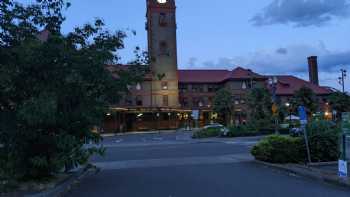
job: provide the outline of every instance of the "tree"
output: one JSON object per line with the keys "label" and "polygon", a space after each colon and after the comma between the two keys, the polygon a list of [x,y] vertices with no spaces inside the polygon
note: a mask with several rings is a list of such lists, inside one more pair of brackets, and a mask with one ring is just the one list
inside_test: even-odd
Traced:
{"label": "tree", "polygon": [[220,89],[222,90],[217,91],[213,101],[213,110],[217,113],[222,117],[224,117],[225,123],[226,125],[231,124],[232,124],[231,120],[232,120],[234,113],[233,97],[231,93],[231,92],[225,89]]}
{"label": "tree", "polygon": [[272,116],[272,98],[270,92],[265,88],[253,88],[247,95],[247,104],[250,110],[249,113],[249,123],[253,125],[256,129],[269,128],[271,124]]}
{"label": "tree", "polygon": [[[103,149],[93,148],[84,148],[83,145],[88,141],[99,143],[101,139],[100,135],[91,131],[93,127],[101,124],[108,108],[111,104],[118,102],[120,95],[127,91],[127,84],[134,83],[142,78],[144,70],[139,70],[140,66],[135,66],[129,71],[122,71],[118,72],[120,80],[116,81],[111,74],[105,67],[105,63],[116,63],[119,59],[117,52],[125,46],[123,40],[127,35],[123,32],[119,31],[112,33],[104,29],[104,22],[98,19],[92,24],[87,24],[65,35],[60,32],[61,24],[65,20],[61,12],[71,4],[67,4],[62,0],[38,0],[35,4],[28,6],[21,5],[12,0],[1,0],[0,5],[0,129],[0,176],[21,179],[35,179],[48,177],[64,168],[68,169],[73,166],[86,163],[91,155],[97,153],[103,154]],[[49,37],[45,38],[38,36],[44,27],[49,33]],[[140,61],[135,61],[137,65]]]}
{"label": "tree", "polygon": [[329,103],[332,108],[332,109],[337,111],[337,119],[339,120],[340,117],[342,112],[349,112],[350,110],[350,96],[345,93],[339,92],[334,92],[328,97]]}
{"label": "tree", "polygon": [[304,106],[306,109],[308,114],[311,115],[316,112],[317,112],[318,108],[318,100],[313,90],[307,87],[303,87],[301,88],[295,92],[292,101],[292,105],[294,109],[295,110],[296,110],[298,106]]}

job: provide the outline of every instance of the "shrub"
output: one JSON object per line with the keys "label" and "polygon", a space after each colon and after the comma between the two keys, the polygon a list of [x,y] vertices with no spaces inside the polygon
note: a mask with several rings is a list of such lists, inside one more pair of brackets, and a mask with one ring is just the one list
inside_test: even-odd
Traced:
{"label": "shrub", "polygon": [[227,137],[237,137],[252,136],[256,136],[260,134],[253,128],[248,127],[250,126],[242,125],[237,125],[239,126],[234,126],[229,128],[229,133],[228,131]]}
{"label": "shrub", "polygon": [[339,140],[340,134],[340,130],[333,122],[327,121],[321,120],[323,121],[315,121],[308,124],[306,128],[308,135],[311,157],[313,162],[323,162],[334,161],[338,160],[340,155]]}
{"label": "shrub", "polygon": [[220,130],[222,129],[218,128],[209,128],[207,129],[203,129],[194,133],[192,137],[193,138],[204,138],[215,137],[219,136],[221,131]]}
{"label": "shrub", "polygon": [[298,162],[303,161],[304,157],[302,150],[303,145],[302,138],[296,138],[288,136],[272,135],[265,138],[256,145],[255,145],[251,151],[252,155],[258,160],[274,163],[294,163]]}
{"label": "shrub", "polygon": [[[307,161],[306,153],[306,149],[305,142],[303,137],[295,137],[285,136],[273,135],[265,138],[255,146],[253,148],[251,152],[254,157],[258,160],[274,163],[296,163],[303,162]],[[323,162],[336,161],[339,157],[340,153],[339,148],[339,138],[340,130],[337,126],[332,123],[328,121],[316,121],[308,124],[306,128],[307,130],[312,162]]]}

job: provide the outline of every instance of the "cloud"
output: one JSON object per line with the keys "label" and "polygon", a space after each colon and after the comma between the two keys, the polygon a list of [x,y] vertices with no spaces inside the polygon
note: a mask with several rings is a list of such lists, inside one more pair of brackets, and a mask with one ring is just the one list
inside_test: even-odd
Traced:
{"label": "cloud", "polygon": [[276,51],[276,53],[282,55],[286,55],[288,52],[289,51],[285,48],[278,48]]}
{"label": "cloud", "polygon": [[268,5],[259,13],[253,17],[250,21],[253,25],[258,26],[263,26],[277,24],[291,24],[298,27],[317,26],[322,26],[327,24],[334,19],[348,18],[350,15],[350,4],[348,0],[273,0],[273,2]]}
{"label": "cloud", "polygon": [[223,58],[219,58],[218,61],[214,62],[215,61],[207,61],[203,62],[204,67],[209,68],[214,68],[212,69],[219,68],[223,68],[232,67],[237,64],[235,64],[235,59],[233,58],[229,58],[221,57]]}

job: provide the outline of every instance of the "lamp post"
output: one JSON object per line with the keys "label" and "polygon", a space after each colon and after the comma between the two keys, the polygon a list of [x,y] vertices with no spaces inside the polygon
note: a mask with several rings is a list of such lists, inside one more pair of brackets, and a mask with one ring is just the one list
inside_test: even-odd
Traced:
{"label": "lamp post", "polygon": [[292,113],[291,104],[288,102],[285,104],[288,109],[289,113],[289,128],[291,128],[292,118]]}
{"label": "lamp post", "polygon": [[274,77],[269,77],[269,84],[272,90],[272,100],[273,104],[272,109],[273,115],[275,119],[275,134],[279,134],[278,127],[278,114],[277,116],[278,112],[277,101],[276,95],[277,87],[278,80],[276,76],[272,76]]}

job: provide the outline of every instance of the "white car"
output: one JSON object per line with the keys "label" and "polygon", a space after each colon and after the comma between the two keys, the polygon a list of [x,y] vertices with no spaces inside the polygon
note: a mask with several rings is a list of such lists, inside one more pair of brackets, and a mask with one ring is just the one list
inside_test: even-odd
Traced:
{"label": "white car", "polygon": [[207,125],[203,127],[204,129],[215,128],[220,128],[221,136],[227,136],[227,135],[229,131],[230,130],[223,125],[218,123],[212,123],[214,124]]}

